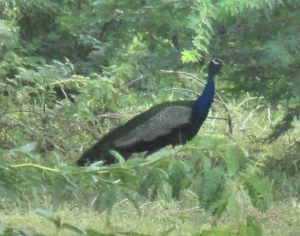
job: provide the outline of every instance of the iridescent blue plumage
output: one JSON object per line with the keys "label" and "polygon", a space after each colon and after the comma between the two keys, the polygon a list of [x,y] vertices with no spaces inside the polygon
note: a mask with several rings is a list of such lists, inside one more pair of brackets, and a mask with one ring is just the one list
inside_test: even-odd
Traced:
{"label": "iridescent blue plumage", "polygon": [[102,159],[106,164],[116,163],[114,156],[110,154],[109,150],[113,150],[117,151],[126,159],[133,153],[146,152],[145,157],[168,145],[176,146],[177,145],[182,145],[191,140],[196,135],[207,116],[214,98],[215,89],[214,78],[217,73],[222,67],[222,61],[218,59],[211,59],[208,69],[208,76],[207,83],[202,94],[198,99],[191,101],[179,101],[165,102],[155,106],[144,112],[136,116],[123,125],[115,129],[106,135],[91,148],[84,153],[81,158],[77,161],[77,165],[82,166]]}
{"label": "iridescent blue plumage", "polygon": [[214,78],[215,76],[222,66],[222,61],[218,59],[212,59],[208,68],[208,74],[207,83],[203,91],[201,96],[195,101],[192,112],[193,116],[198,117],[198,116],[206,118],[214,98],[215,88]]}

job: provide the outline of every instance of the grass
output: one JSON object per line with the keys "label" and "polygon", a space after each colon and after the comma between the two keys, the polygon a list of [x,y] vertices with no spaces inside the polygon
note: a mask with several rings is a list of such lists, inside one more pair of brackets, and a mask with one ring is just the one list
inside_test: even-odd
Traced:
{"label": "grass", "polygon": [[[196,206],[193,208],[185,208],[178,202],[174,201],[170,202],[160,201],[149,202],[140,206],[141,212],[141,216],[138,215],[132,204],[125,200],[115,205],[108,222],[107,212],[100,213],[91,209],[79,209],[67,207],[58,210],[54,213],[56,217],[61,218],[61,222],[75,226],[82,230],[92,229],[98,232],[104,233],[125,232],[134,232],[142,234],[157,235],[166,230],[175,227],[169,235],[194,235],[210,228],[212,223],[216,218],[209,213],[201,210]],[[299,235],[300,231],[300,202],[295,201],[298,199],[291,199],[290,201],[280,202],[273,202],[265,213],[258,212],[253,208],[249,208],[249,214],[257,217],[263,226],[264,231],[263,235],[270,236],[284,236]],[[36,210],[21,212],[17,209],[12,212],[1,211],[0,215],[1,221],[7,223],[9,227],[23,231],[30,235],[34,232],[50,236],[55,235],[76,235],[73,230],[63,229],[58,231],[53,222],[40,214]],[[227,229],[233,226],[228,214],[224,214],[217,219],[219,229]]]}

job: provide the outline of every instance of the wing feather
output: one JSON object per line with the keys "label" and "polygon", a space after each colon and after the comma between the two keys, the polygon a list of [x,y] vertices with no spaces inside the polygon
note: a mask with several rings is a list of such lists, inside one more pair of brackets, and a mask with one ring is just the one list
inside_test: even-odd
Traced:
{"label": "wing feather", "polygon": [[119,138],[114,141],[114,145],[121,148],[127,146],[125,147],[129,147],[141,141],[148,142],[155,140],[158,137],[167,134],[171,133],[173,129],[190,121],[192,109],[188,107],[184,106],[174,105],[176,106],[171,106],[167,107],[148,119],[143,123],[130,131],[125,135]]}

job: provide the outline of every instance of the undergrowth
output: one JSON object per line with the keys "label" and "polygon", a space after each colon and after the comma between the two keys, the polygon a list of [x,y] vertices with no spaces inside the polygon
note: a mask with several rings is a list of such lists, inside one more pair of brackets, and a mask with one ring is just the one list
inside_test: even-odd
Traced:
{"label": "undergrowth", "polygon": [[[234,102],[227,104],[233,124],[232,135],[225,121],[217,118],[226,116],[221,106],[215,106],[211,117],[206,122],[199,135],[187,145],[173,149],[167,148],[144,159],[137,154],[126,162],[116,153],[119,163],[114,165],[104,166],[99,162],[84,168],[73,167],[72,160],[65,159],[59,151],[41,152],[39,140],[2,153],[5,161],[0,162],[1,174],[1,207],[5,213],[17,208],[21,211],[14,211],[13,215],[32,213],[40,220],[38,214],[52,222],[53,226],[48,235],[62,234],[66,230],[72,235],[103,235],[107,234],[148,235],[177,235],[178,231],[187,235],[264,235],[264,223],[260,219],[274,203],[273,195],[278,202],[293,199],[297,202],[299,187],[291,180],[297,177],[295,170],[297,166],[293,142],[297,142],[297,136],[292,133],[271,144],[262,141],[268,132],[269,123],[274,122],[282,115],[279,110],[277,114],[269,114],[267,109],[261,109],[259,105],[246,102],[238,104]],[[89,223],[81,224],[63,220],[58,214],[74,214],[80,216],[84,212],[101,217],[101,228]],[[169,218],[168,224],[160,226],[153,231],[147,223],[132,225],[132,221],[147,221],[153,209],[144,210],[146,206],[159,205],[163,218],[158,219],[157,225]],[[13,219],[9,222],[2,222],[1,231],[5,236],[12,228],[24,230],[31,235],[45,232],[15,223]],[[296,164],[280,167],[271,163],[283,163],[287,154]],[[198,224],[203,226],[198,226],[187,232],[183,229],[188,225]],[[130,210],[121,209],[123,205],[130,206]],[[200,222],[194,223],[195,217],[200,217]],[[266,233],[272,229],[265,229]],[[256,107],[250,111],[251,106]],[[287,150],[286,145],[290,146]]]}
{"label": "undergrowth", "polygon": [[[299,87],[299,6],[299,1],[201,1],[74,1],[0,0],[1,11],[0,34],[0,234],[5,235],[256,235],[299,235],[299,150],[299,116],[300,112]],[[85,168],[74,167],[74,163],[84,151],[110,130],[153,105],[166,101],[195,99],[203,89],[207,60],[216,56],[226,62],[216,79],[216,97],[208,117],[195,140],[174,150],[169,147],[144,159],[140,153],[125,162],[122,156],[113,152],[120,163],[106,167],[99,162]]]}

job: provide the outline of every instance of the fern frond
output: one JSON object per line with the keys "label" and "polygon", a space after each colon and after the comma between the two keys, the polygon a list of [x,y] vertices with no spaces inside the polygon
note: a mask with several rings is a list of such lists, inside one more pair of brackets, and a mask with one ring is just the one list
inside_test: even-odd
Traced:
{"label": "fern frond", "polygon": [[205,209],[209,209],[213,203],[217,201],[222,195],[224,184],[225,183],[223,177],[224,173],[224,169],[220,167],[216,167],[216,168],[211,169],[211,171],[207,172],[205,178],[204,190],[203,199],[203,203],[201,204]]}
{"label": "fern frond", "polygon": [[224,191],[220,199],[216,202],[215,202],[211,208],[213,214],[217,214],[215,215],[219,216],[228,209],[227,208],[227,207],[229,199],[231,195],[228,191]]}
{"label": "fern frond", "polygon": [[227,168],[229,175],[233,176],[233,175],[237,174],[236,173],[239,169],[240,165],[239,160],[241,156],[241,151],[235,147],[230,147],[225,150],[226,161],[227,163]]}
{"label": "fern frond", "polygon": [[243,175],[244,184],[245,188],[248,192],[252,203],[254,207],[263,212],[267,210],[269,202],[272,198],[270,185],[268,184],[256,175],[253,174]]}

